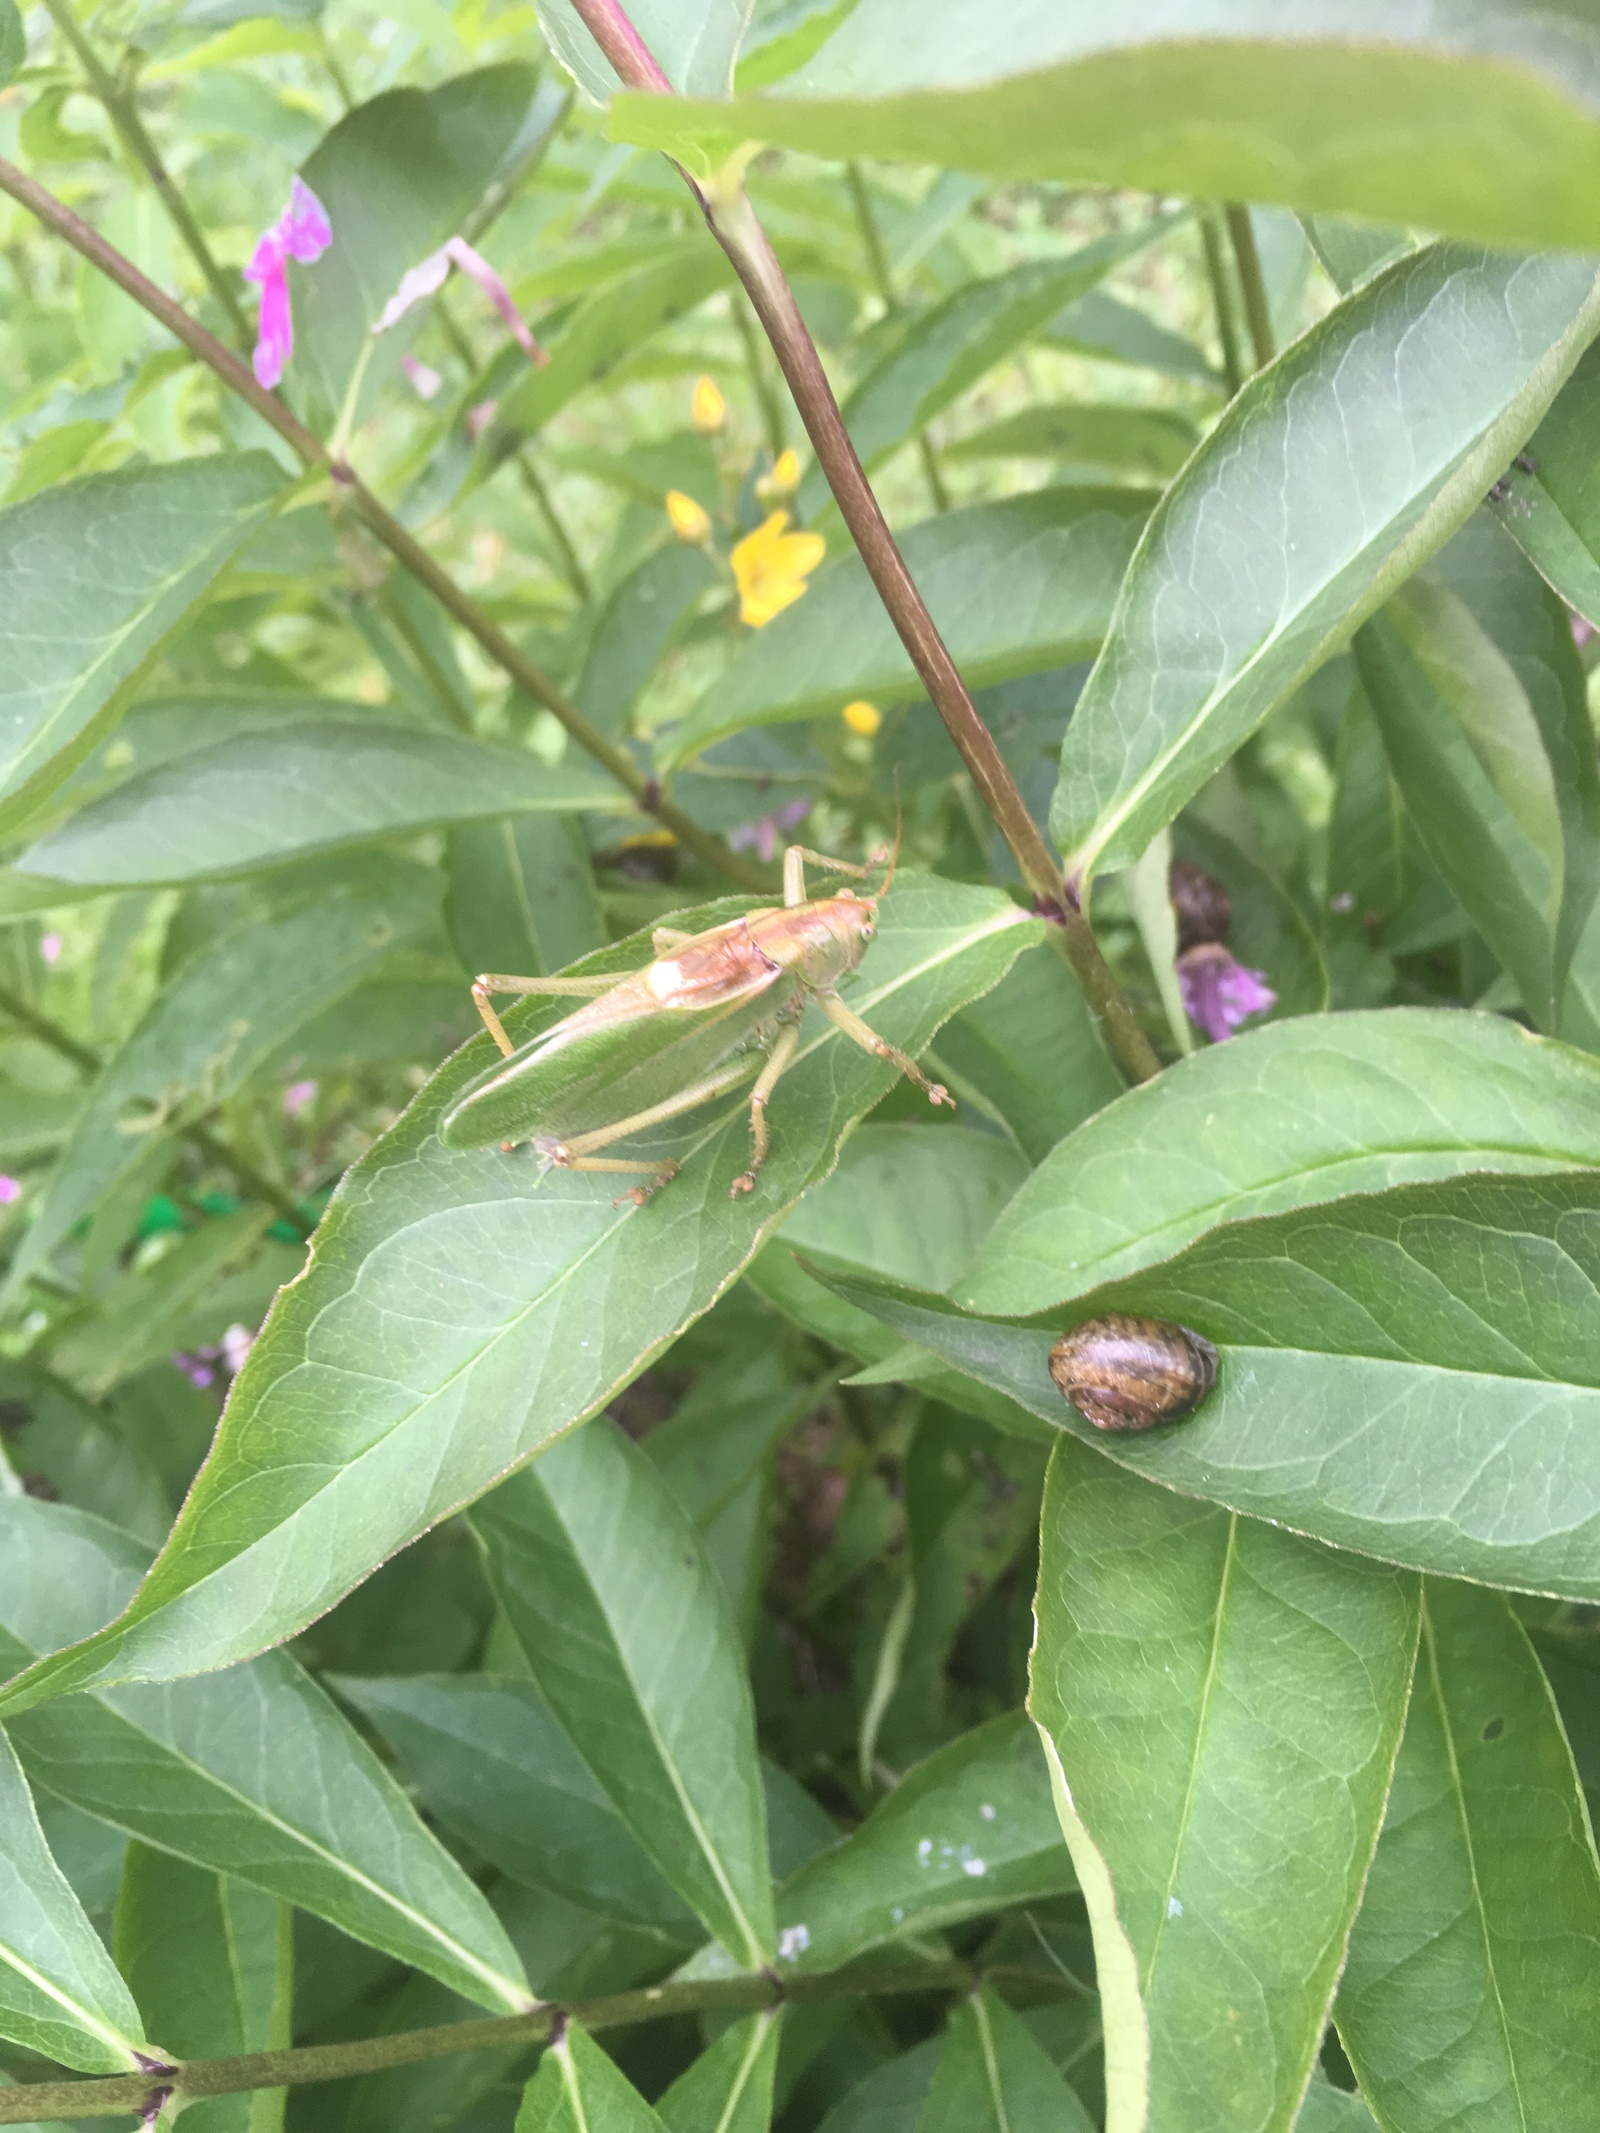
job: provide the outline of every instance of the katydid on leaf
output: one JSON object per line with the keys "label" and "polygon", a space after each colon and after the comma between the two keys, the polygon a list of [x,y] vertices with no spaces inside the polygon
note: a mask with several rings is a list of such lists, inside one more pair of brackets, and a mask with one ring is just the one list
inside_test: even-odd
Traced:
{"label": "katydid on leaf", "polygon": [[[445,1145],[467,1148],[530,1142],[551,1166],[576,1170],[649,1175],[650,1183],[629,1189],[638,1205],[677,1173],[676,1161],[604,1156],[599,1152],[632,1135],[684,1114],[756,1077],[750,1100],[752,1156],[729,1196],[750,1192],[768,1153],[767,1103],[798,1047],[800,1017],[810,1000],[852,1041],[912,1079],[935,1104],[954,1104],[946,1089],[927,1080],[912,1059],[872,1031],[836,995],[835,988],[862,960],[893,872],[893,855],[880,891],[864,896],[846,887],[831,897],[807,900],[804,863],[865,879],[874,871],[791,845],[784,858],[784,901],[695,935],[660,927],[652,936],[657,958],[632,975],[561,978],[479,975],[472,987],[474,1001],[503,1058],[466,1088],[440,1122]],[[522,1047],[514,1047],[490,1001],[492,994],[598,996]]]}

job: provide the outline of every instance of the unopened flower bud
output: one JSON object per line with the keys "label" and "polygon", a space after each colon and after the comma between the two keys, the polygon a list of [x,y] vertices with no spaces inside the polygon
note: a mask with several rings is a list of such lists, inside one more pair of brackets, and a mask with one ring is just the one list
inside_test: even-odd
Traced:
{"label": "unopened flower bud", "polygon": [[1194,862],[1180,859],[1172,861],[1169,877],[1169,893],[1178,924],[1178,941],[1180,952],[1204,943],[1225,941],[1232,919],[1231,899],[1222,883]]}
{"label": "unopened flower bud", "polygon": [[704,508],[692,497],[681,491],[669,490],[664,497],[665,506],[674,534],[683,543],[695,545],[705,542],[711,534],[712,522]]}
{"label": "unopened flower bud", "polygon": [[851,732],[863,738],[872,739],[882,726],[882,714],[874,704],[866,700],[855,700],[843,707],[840,714],[842,721]]}
{"label": "unopened flower bud", "polygon": [[722,392],[709,376],[701,375],[694,385],[692,399],[692,419],[695,430],[704,437],[714,435],[723,427],[726,417],[726,404]]}

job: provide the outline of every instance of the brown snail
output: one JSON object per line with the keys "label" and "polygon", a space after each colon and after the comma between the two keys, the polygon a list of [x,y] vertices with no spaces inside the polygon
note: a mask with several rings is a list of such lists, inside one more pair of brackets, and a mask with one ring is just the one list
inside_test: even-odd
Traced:
{"label": "brown snail", "polygon": [[1169,1321],[1113,1313],[1081,1324],[1052,1346],[1049,1362],[1050,1374],[1066,1399],[1097,1428],[1105,1430],[1141,1430],[1181,1418],[1193,1411],[1216,1383],[1218,1351],[1198,1333]]}

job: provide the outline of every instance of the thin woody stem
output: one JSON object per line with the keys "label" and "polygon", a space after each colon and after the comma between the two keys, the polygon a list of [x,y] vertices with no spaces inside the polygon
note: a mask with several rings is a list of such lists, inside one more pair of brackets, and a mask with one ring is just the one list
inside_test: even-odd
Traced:
{"label": "thin woody stem", "polygon": [[732,2014],[834,1997],[970,1991],[978,1979],[1054,1994],[1074,1989],[1059,1973],[1035,1966],[1001,1965],[981,1971],[961,1961],[946,1961],[873,1971],[859,1968],[779,1980],[770,1974],[657,1986],[564,2006],[549,2003],[515,2016],[472,2020],[338,2043],[195,2061],[132,2075],[0,2087],[0,2126],[141,2113],[157,2090],[169,2090],[181,2106],[207,2097],[342,2079],[467,2053],[516,2050],[543,2042],[572,2018],[593,2030],[694,2013]]}
{"label": "thin woody stem", "polygon": [[324,468],[376,538],[529,696],[552,712],[576,743],[605,768],[643,811],[653,814],[687,849],[742,886],[760,891],[770,886],[766,875],[745,862],[661,795],[631,756],[602,733],[378,500],[348,465],[335,461],[323,442],[273,393],[260,386],[247,365],[59,199],[6,159],[0,156],[0,189],[19,202],[127,293],[208,366],[280,435],[308,468]]}
{"label": "thin woody stem", "polygon": [[[704,189],[682,173],[735,270],[772,345],[844,522],[904,645],[992,819],[997,823],[1040,913],[1055,921],[1051,931],[1071,963],[1091,1010],[1130,1080],[1145,1081],[1160,1071],[1157,1057],[1102,955],[1075,893],[1026,805],[1000,749],[976,708],[891,533],[851,441],[819,356],[773,248],[743,190]],[[577,11],[622,81],[629,87],[671,95],[672,87],[617,0],[573,0]]]}
{"label": "thin woody stem", "polygon": [[253,335],[233,279],[224,273],[142,121],[134,92],[122,86],[100,60],[71,11],[70,0],[44,0],[48,12],[77,57],[96,98],[100,101],[132,157],[144,169],[174,226],[200,270],[242,345],[249,346]]}

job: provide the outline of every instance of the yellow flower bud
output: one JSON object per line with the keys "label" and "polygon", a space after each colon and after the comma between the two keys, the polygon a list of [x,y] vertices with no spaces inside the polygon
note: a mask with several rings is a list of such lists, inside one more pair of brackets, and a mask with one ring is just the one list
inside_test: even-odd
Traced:
{"label": "yellow flower bud", "polygon": [[669,490],[664,497],[665,506],[673,531],[679,540],[688,544],[701,544],[710,536],[712,525],[709,515],[695,499],[681,491]]}
{"label": "yellow flower bud", "polygon": [[726,418],[726,404],[722,392],[709,376],[701,375],[694,385],[692,399],[692,419],[695,430],[704,437],[714,435],[722,428]]}
{"label": "yellow flower bud", "polygon": [[876,735],[882,724],[882,714],[875,705],[865,700],[855,700],[843,707],[840,715],[844,723],[851,732],[863,738],[870,739]]}
{"label": "yellow flower bud", "polygon": [[791,447],[782,452],[769,472],[758,479],[755,485],[756,493],[765,500],[783,498],[793,494],[800,484],[801,473],[798,455]]}

